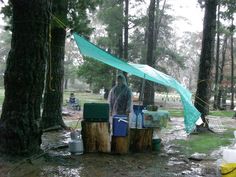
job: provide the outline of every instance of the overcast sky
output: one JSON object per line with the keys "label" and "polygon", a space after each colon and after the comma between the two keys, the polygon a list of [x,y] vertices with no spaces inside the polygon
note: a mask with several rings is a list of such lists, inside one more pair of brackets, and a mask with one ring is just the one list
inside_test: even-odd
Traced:
{"label": "overcast sky", "polygon": [[[176,30],[177,34],[181,35],[182,33],[186,31],[197,32],[201,32],[203,28],[203,22],[204,10],[200,8],[199,4],[198,4],[197,0],[166,0],[166,4],[171,5],[171,9],[166,12],[176,18],[176,20],[173,25],[174,25],[174,29]],[[150,0],[145,0],[143,4],[139,6],[136,5],[135,7],[130,6],[130,11],[131,15],[139,15],[139,13],[146,14],[146,12],[150,3]],[[130,4],[137,3],[135,0],[130,0]],[[162,9],[163,1],[164,0],[162,0],[160,4],[160,8]]]}
{"label": "overcast sky", "polygon": [[[181,34],[182,32],[187,31],[198,32],[202,31],[203,25],[203,21],[202,21],[204,13],[202,9],[199,6],[197,2],[197,0],[168,0],[165,2],[172,5],[172,11],[168,12],[171,14],[177,17],[180,17],[174,22],[174,26],[177,32]],[[145,11],[148,6],[150,1],[151,0],[146,0]],[[2,17],[3,16],[1,13],[0,18],[0,22],[1,26],[3,24]],[[1,1],[0,3],[0,9],[2,5],[3,5]],[[4,0],[5,3],[9,2],[7,1],[9,0]],[[186,18],[185,20],[183,19]],[[130,0],[132,1],[134,0]]]}
{"label": "overcast sky", "polygon": [[167,0],[168,3],[173,5],[172,10],[173,8],[173,15],[183,17],[187,19],[185,20],[178,18],[178,19],[174,24],[178,30],[179,29],[181,31],[190,31],[194,32],[194,31],[198,32],[202,31],[203,27],[203,22],[204,10],[200,8],[199,4],[198,4],[197,0]]}

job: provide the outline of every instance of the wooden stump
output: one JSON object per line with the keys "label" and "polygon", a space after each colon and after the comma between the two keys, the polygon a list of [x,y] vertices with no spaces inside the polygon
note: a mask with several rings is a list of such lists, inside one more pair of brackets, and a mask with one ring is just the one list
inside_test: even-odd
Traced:
{"label": "wooden stump", "polygon": [[125,154],[129,152],[129,136],[123,137],[118,137],[112,136],[111,149],[112,153],[119,154]]}
{"label": "wooden stump", "polygon": [[82,135],[84,147],[84,152],[110,152],[111,148],[110,141],[110,126],[108,122],[88,122],[82,121]]}
{"label": "wooden stump", "polygon": [[153,129],[151,128],[145,128],[143,129],[130,129],[130,150],[133,152],[143,152],[152,151],[152,143]]}

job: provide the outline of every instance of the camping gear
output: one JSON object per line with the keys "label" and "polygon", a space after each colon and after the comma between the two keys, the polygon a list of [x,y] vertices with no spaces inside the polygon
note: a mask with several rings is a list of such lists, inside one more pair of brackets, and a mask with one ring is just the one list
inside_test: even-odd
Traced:
{"label": "camping gear", "polygon": [[170,116],[169,112],[164,110],[152,111],[143,110],[144,116],[144,127],[146,128],[150,127],[157,128],[162,128],[167,126],[167,122],[170,118]]}
{"label": "camping gear", "polygon": [[134,128],[143,128],[143,112],[142,112],[144,108],[144,106],[142,105],[133,105],[133,113],[131,119],[131,126],[129,127]]}
{"label": "camping gear", "polygon": [[155,151],[159,151],[160,150],[161,140],[162,139],[158,138],[156,139],[152,139],[152,150]]}
{"label": "camping gear", "polygon": [[151,66],[140,64],[129,63],[123,60],[119,59],[103,50],[98,47],[94,44],[88,41],[87,40],[76,33],[73,33],[74,38],[79,49],[81,54],[84,56],[86,56],[104,63],[113,67],[131,74],[153,82],[158,83],[165,86],[170,87],[176,90],[180,95],[184,110],[184,119],[185,129],[187,133],[191,133],[195,128],[195,124],[197,120],[200,116],[200,112],[195,108],[192,102],[192,95],[190,91],[188,90],[181,84],[176,80],[170,76],[163,73],[151,67]]}
{"label": "camping gear", "polygon": [[85,103],[84,105],[83,116],[84,120],[88,122],[108,122],[109,120],[109,104],[105,103]]}
{"label": "camping gear", "polygon": [[222,177],[235,177],[236,175],[236,149],[234,148],[227,148],[223,150],[223,155],[222,162],[223,162],[220,166],[220,170]]}
{"label": "camping gear", "polygon": [[160,150],[161,140],[161,139],[158,135],[158,130],[156,129],[153,130],[152,145],[152,150],[155,151],[159,151]]}
{"label": "camping gear", "polygon": [[69,143],[69,151],[74,154],[83,154],[84,149],[83,147],[83,143],[81,133],[78,131],[73,131],[73,133],[72,131],[70,135],[71,137],[71,141]]}
{"label": "camping gear", "polygon": [[236,149],[234,148],[226,148],[228,149],[224,149],[223,152],[223,161],[227,163],[236,163]]}
{"label": "camping gear", "polygon": [[235,177],[236,175],[236,163],[223,163],[225,164],[221,164],[220,169],[222,177]]}
{"label": "camping gear", "polygon": [[114,115],[113,118],[113,136],[127,136],[128,132],[128,122],[127,115]]}
{"label": "camping gear", "polygon": [[128,116],[126,115],[114,115],[113,118],[113,134],[111,144],[111,152],[117,154],[127,154],[129,151],[129,139],[128,124],[129,124],[128,120]]}

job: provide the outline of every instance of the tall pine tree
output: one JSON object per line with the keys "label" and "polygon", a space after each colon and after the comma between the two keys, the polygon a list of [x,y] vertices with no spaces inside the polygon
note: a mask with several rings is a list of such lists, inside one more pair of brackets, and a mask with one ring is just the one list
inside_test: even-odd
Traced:
{"label": "tall pine tree", "polygon": [[36,1],[22,0],[11,0],[10,2],[13,8],[11,49],[8,55],[4,81],[5,91],[5,96],[0,123],[0,151],[13,154],[30,154],[38,152],[40,149],[42,131],[40,125],[40,106],[42,99],[42,94],[44,86],[44,79],[46,60],[48,56],[48,36],[50,5],[49,0],[40,0]]}

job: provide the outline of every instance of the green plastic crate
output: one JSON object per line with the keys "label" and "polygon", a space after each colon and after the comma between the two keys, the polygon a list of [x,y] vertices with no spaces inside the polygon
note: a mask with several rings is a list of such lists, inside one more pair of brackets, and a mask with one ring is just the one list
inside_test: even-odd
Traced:
{"label": "green plastic crate", "polygon": [[83,117],[85,121],[90,122],[108,122],[109,120],[109,104],[105,103],[85,103],[84,106],[83,113]]}

